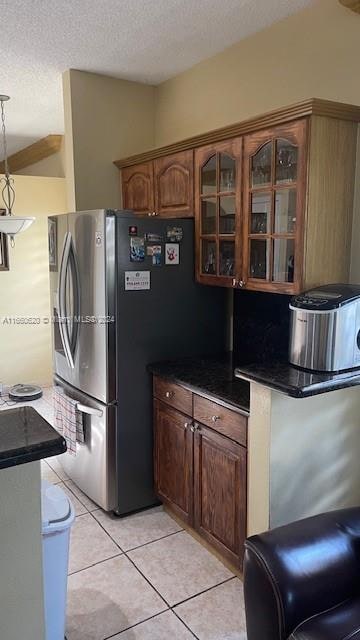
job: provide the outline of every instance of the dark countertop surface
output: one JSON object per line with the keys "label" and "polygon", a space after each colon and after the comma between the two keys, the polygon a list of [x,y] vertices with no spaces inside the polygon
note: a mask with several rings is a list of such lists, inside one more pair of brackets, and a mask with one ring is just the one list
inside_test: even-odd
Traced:
{"label": "dark countertop surface", "polygon": [[183,385],[195,392],[212,400],[228,405],[248,414],[250,402],[250,386],[248,382],[234,378],[233,355],[228,353],[215,357],[199,357],[182,359],[151,364],[148,368],[153,373]]}
{"label": "dark countertop surface", "polygon": [[59,435],[55,429],[41,416],[37,412],[33,407],[23,406],[0,411],[0,469],[30,462],[57,455],[66,451],[66,443],[63,437]]}
{"label": "dark countertop surface", "polygon": [[270,362],[266,363],[251,364],[238,367],[235,370],[235,375],[242,379],[249,381],[253,381],[275,390],[286,394],[295,398],[302,398],[320,394],[344,388],[360,385],[360,369],[339,373],[323,373],[304,371],[300,370],[286,362]]}

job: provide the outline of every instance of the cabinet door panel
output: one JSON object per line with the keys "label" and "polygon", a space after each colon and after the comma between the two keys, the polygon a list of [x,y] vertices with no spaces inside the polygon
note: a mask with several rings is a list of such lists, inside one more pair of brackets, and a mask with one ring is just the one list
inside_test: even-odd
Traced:
{"label": "cabinet door panel", "polygon": [[194,518],[195,528],[213,545],[234,564],[242,566],[243,547],[246,531],[246,449],[201,425],[195,436],[194,447]]}
{"label": "cabinet door panel", "polygon": [[163,501],[171,506],[186,522],[191,523],[193,507],[193,438],[190,429],[191,419],[155,399],[154,404],[154,459],[156,492]]}
{"label": "cabinet door panel", "polygon": [[243,273],[246,288],[264,291],[272,291],[293,294],[302,289],[304,253],[304,215],[306,188],[307,144],[307,121],[303,119],[296,122],[251,134],[244,138],[244,199]]}
{"label": "cabinet door panel", "polygon": [[136,165],[122,169],[121,173],[123,202],[123,208],[132,210],[136,213],[143,214],[147,214],[154,211],[154,195],[153,172],[153,162]]}
{"label": "cabinet door panel", "polygon": [[241,278],[242,265],[241,248],[242,241],[241,230],[241,173],[242,139],[236,138],[228,141],[210,145],[195,150],[195,187],[196,275],[198,281],[204,284],[212,284],[216,286],[234,286],[234,280]]}
{"label": "cabinet door panel", "polygon": [[178,217],[190,217],[194,215],[193,176],[193,151],[190,150],[154,160],[155,190],[155,210],[158,215]]}

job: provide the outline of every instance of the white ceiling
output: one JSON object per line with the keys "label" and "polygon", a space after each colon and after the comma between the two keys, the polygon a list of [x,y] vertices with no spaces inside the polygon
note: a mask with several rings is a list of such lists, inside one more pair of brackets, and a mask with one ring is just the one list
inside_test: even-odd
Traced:
{"label": "white ceiling", "polygon": [[152,84],[157,84],[230,46],[245,37],[311,4],[313,0],[1,0],[1,44],[0,93],[6,93],[12,97],[6,108],[9,153],[13,152],[50,133],[63,133],[61,73],[69,67]]}

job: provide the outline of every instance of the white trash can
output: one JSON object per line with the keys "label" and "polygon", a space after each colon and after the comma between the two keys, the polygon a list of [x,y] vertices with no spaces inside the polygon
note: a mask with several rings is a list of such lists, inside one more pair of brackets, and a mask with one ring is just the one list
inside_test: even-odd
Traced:
{"label": "white trash can", "polygon": [[69,547],[70,530],[75,518],[75,512],[70,500],[61,488],[42,479],[41,493],[42,515],[43,579],[44,583],[45,634],[46,640],[64,640],[65,634],[66,617],[67,583]]}

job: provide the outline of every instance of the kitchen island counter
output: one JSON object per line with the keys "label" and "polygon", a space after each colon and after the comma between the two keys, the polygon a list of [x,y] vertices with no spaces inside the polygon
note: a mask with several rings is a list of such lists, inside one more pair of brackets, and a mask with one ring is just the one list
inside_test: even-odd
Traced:
{"label": "kitchen island counter", "polygon": [[59,435],[56,431],[34,408],[27,406],[22,406],[0,411],[0,469],[22,464],[61,454],[66,451],[66,443],[63,437]]}

